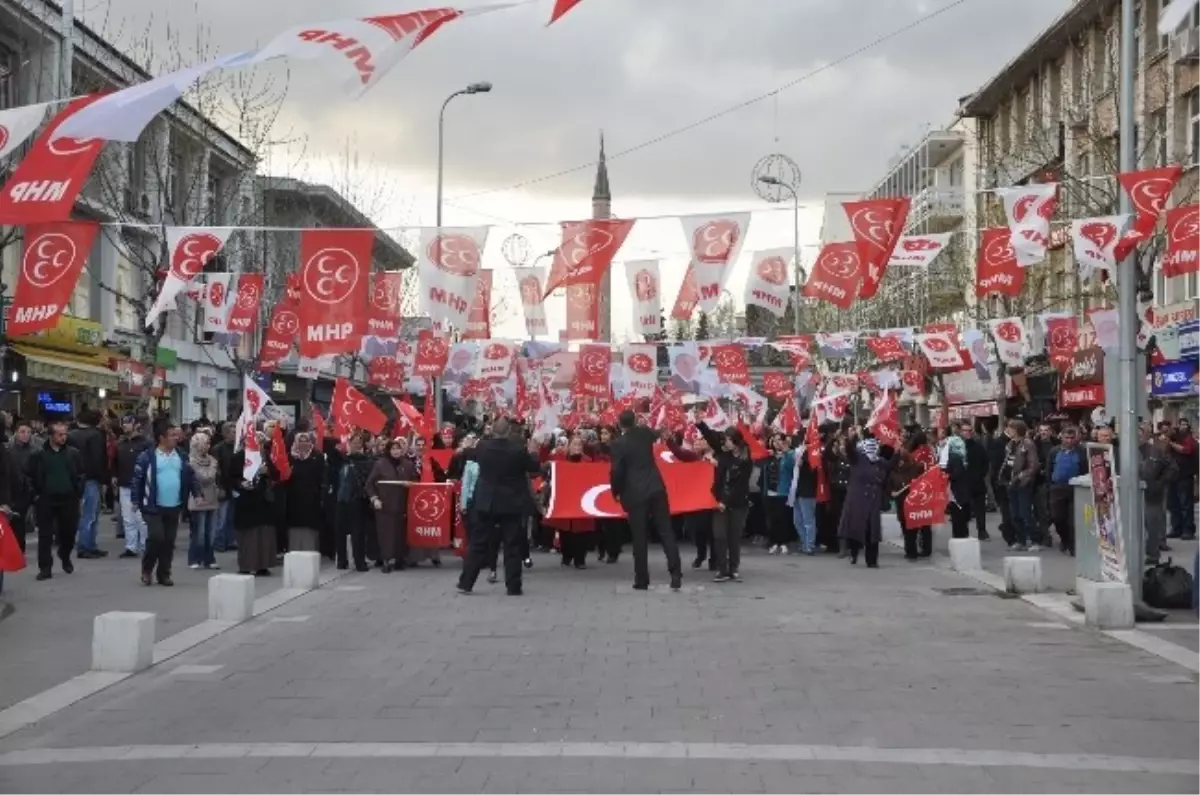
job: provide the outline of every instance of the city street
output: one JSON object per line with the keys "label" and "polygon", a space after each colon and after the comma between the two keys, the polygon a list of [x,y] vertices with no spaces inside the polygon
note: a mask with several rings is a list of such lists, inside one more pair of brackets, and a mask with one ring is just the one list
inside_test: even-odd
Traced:
{"label": "city street", "polygon": [[[777,558],[749,551],[741,584],[716,585],[690,571],[682,594],[667,592],[660,555],[652,548],[653,591],[631,591],[631,560],[574,571],[541,554],[518,600],[483,582],[472,597],[453,594],[457,564],[390,575],[353,572],[0,740],[0,789],[42,792],[491,791],[546,792],[605,791],[969,791],[1196,791],[1197,780],[1197,681],[1191,671],[1101,634],[1072,627],[1019,600],[1004,599],[943,568],[944,560],[910,564],[885,543],[878,571],[827,556]],[[40,623],[58,622],[78,633],[59,678],[85,667],[89,616],[103,609],[158,609],[173,626],[204,617],[202,582],[182,574],[175,590],[134,588],[112,563],[102,561],[54,583],[58,596],[20,583],[9,595],[26,601],[0,628],[5,650]],[[53,683],[31,654],[15,665],[5,653],[4,683],[26,694]],[[61,602],[74,587],[93,598],[75,600],[77,620]],[[75,584],[103,580],[109,585],[104,598]],[[50,644],[45,632],[24,637]]]}

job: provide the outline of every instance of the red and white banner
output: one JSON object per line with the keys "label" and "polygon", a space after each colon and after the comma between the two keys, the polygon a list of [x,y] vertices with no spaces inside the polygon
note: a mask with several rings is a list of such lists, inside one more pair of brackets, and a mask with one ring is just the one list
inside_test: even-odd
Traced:
{"label": "red and white banner", "polygon": [[753,252],[744,294],[744,301],[747,306],[756,306],[769,312],[777,318],[781,318],[785,313],[790,294],[790,287],[788,275],[789,268],[788,264],[794,255],[794,250],[789,248],[778,248]]}
{"label": "red and white banner", "polygon": [[485,247],[489,228],[483,227],[431,227],[421,229],[418,247],[419,310],[433,319],[435,329],[444,331],[451,327],[460,330],[466,329],[470,308],[476,296],[476,283],[481,265],[481,254]]}
{"label": "red and white banner", "polygon": [[466,327],[462,335],[463,340],[483,340],[490,339],[491,335],[490,319],[491,313],[491,301],[494,271],[488,270],[481,270],[478,274],[475,285],[475,294],[468,315]]}
{"label": "red and white banner", "polygon": [[762,390],[765,395],[779,399],[793,395],[794,385],[792,378],[786,374],[781,372],[765,372],[763,376]]}
{"label": "red and white banner", "polygon": [[1180,164],[1167,167],[1143,170],[1118,174],[1118,182],[1130,197],[1136,217],[1115,247],[1113,258],[1118,263],[1138,245],[1153,235],[1166,203],[1184,170]]}
{"label": "red and white banner", "polygon": [[630,294],[633,298],[632,304],[634,333],[648,337],[662,333],[662,300],[659,264],[658,260],[640,260],[627,262],[625,268]]}
{"label": "red and white banner", "polygon": [[427,329],[419,331],[414,354],[414,361],[411,376],[416,377],[440,377],[446,368],[449,354],[449,343],[446,337],[436,334],[432,331]]}
{"label": "red and white banner", "polygon": [[1078,346],[1078,323],[1076,318],[1072,316],[1045,317],[1046,348],[1051,364],[1057,369],[1062,370],[1069,365]]}
{"label": "red and white banner", "polygon": [[934,466],[928,469],[911,482],[903,503],[906,528],[914,529],[940,524],[946,522],[946,512],[949,500],[949,480],[946,472],[939,467]]}
{"label": "red and white banner", "polygon": [[1116,248],[1124,237],[1131,218],[1129,214],[1072,220],[1070,230],[1074,255],[1079,271],[1080,278],[1085,281],[1089,280],[1096,269],[1102,270],[1110,275],[1115,275],[1117,263]]}
{"label": "red and white banner", "polygon": [[812,402],[810,410],[816,414],[819,423],[832,422],[841,422],[846,416],[849,406],[850,395],[844,394],[838,396],[822,398]]}
{"label": "red and white banner", "polygon": [[894,250],[904,229],[911,202],[907,197],[881,198],[842,203],[853,232],[859,260],[862,264],[859,297],[872,298],[876,294]]}
{"label": "red and white banner", "polygon": [[928,267],[947,246],[952,233],[902,236],[899,240],[888,262],[888,266],[903,266]]}
{"label": "red and white banner", "polygon": [[[610,463],[575,463],[555,461],[550,464],[552,490],[546,515],[546,519],[570,519],[615,518],[627,516],[625,511],[612,495],[610,483]],[[658,456],[658,468],[666,487],[671,514],[679,514],[716,509],[716,502],[712,495],[713,466],[706,462],[677,462],[669,451],[659,451]]]}
{"label": "red and white banner", "polygon": [[865,343],[873,355],[881,362],[901,361],[909,355],[909,351],[902,345],[902,341],[895,336],[882,335],[876,336],[867,336],[863,337]]}
{"label": "red and white banner", "polygon": [[263,461],[261,449],[257,435],[252,424],[247,427],[243,426],[241,430],[245,438],[243,471],[242,476],[243,481],[252,482],[259,471],[262,467]]}
{"label": "red and white banner", "polygon": [[7,336],[14,337],[54,328],[60,315],[71,299],[84,265],[92,250],[99,228],[96,223],[87,221],[28,225],[24,231],[25,245],[13,303],[9,309]]}
{"label": "red and white banner", "polygon": [[623,347],[623,362],[626,382],[625,395],[640,398],[653,397],[657,383],[657,346],[650,344],[628,344]]}
{"label": "red and white banner", "polygon": [[607,397],[609,393],[609,380],[611,360],[611,350],[609,345],[581,345],[578,356],[576,371],[576,383],[579,393],[591,397]]}
{"label": "red and white banner", "polygon": [[275,305],[261,345],[259,356],[259,370],[265,372],[273,371],[283,359],[287,357],[299,333],[300,325],[298,310],[299,300],[286,290],[284,296]]}
{"label": "red and white banner", "polygon": [[578,284],[566,288],[566,300],[567,338],[574,340],[593,340],[599,338],[599,286],[590,284]]}
{"label": "red and white banner", "polygon": [[1025,332],[1022,320],[1018,317],[1007,318],[988,321],[990,331],[997,347],[997,354],[1000,361],[1007,367],[1020,367],[1024,365],[1025,351]]}
{"label": "red and white banner", "polygon": [[823,300],[843,310],[849,309],[858,296],[864,273],[859,247],[854,243],[841,242],[826,244],[819,255],[808,280],[804,287],[803,296]]}
{"label": "red and white banner", "polygon": [[562,222],[562,242],[555,252],[550,268],[543,296],[558,288],[579,285],[598,286],[635,223],[635,219],[594,219],[594,220]]}
{"label": "red and white banner", "polygon": [[376,272],[371,275],[371,286],[368,316],[367,334],[387,338],[395,338],[399,330],[401,311],[401,299],[404,275],[400,270],[399,271]]}
{"label": "red and white banner", "polygon": [[51,103],[40,104],[15,107],[0,111],[0,160],[6,158],[26,141],[43,122]]}
{"label": "red and white banner", "polygon": [[388,391],[400,391],[403,386],[403,376],[402,367],[399,361],[391,356],[383,355],[371,359],[367,366],[368,383]]}
{"label": "red and white banner", "polygon": [[443,549],[451,546],[451,528],[454,509],[455,483],[415,483],[408,486],[407,501],[406,534],[409,547],[419,549]]}
{"label": "red and white banner", "polygon": [[1050,221],[1056,209],[1058,200],[1058,183],[1040,183],[1020,186],[997,188],[994,193],[1002,200],[1011,234],[1011,244],[1020,267],[1028,267],[1043,262],[1049,242]]}
{"label": "red and white banner", "polygon": [[508,378],[512,370],[518,347],[515,343],[499,340],[489,340],[482,344],[482,348],[476,369],[478,379],[486,381],[502,381]]}
{"label": "red and white banner", "polygon": [[380,409],[369,400],[345,378],[337,378],[331,405],[331,418],[353,428],[361,428],[373,434],[382,434],[387,421],[386,417]]}
{"label": "red and white banner", "polygon": [[694,265],[689,264],[671,312],[671,318],[677,320],[691,320],[699,301],[699,291],[696,278]]}
{"label": "red and white banner", "polygon": [[748,230],[751,214],[747,213],[683,216],[680,220],[691,250],[691,262],[699,295],[699,304],[703,312],[710,313],[715,310],[732,267],[736,262]]}
{"label": "red and white banner", "polygon": [[174,309],[176,297],[200,274],[207,263],[220,252],[234,229],[227,227],[204,228],[200,227],[166,227],[165,231],[169,260],[169,268],[153,305],[146,317],[146,328],[152,327],[162,313]]}
{"label": "red and white banner", "polygon": [[76,113],[99,99],[99,94],[74,99],[66,105],[36,139],[29,152],[17,166],[0,192],[0,224],[15,226],[68,220],[71,216],[76,199],[88,179],[94,164],[104,145],[103,141],[91,138],[80,140],[65,137],[54,139],[57,130]]}
{"label": "red and white banner", "polygon": [[308,357],[357,352],[367,327],[367,306],[370,287],[369,276],[375,235],[369,230],[307,229],[301,232],[300,249],[300,288],[299,315],[301,331],[298,345],[300,354]]}
{"label": "red and white banner", "polygon": [[982,230],[979,245],[977,263],[975,293],[978,298],[993,294],[1016,297],[1020,295],[1024,279],[1024,269],[1018,264],[1015,251],[1011,243],[1011,231],[1005,227],[995,227]]}
{"label": "red and white banner", "polygon": [[526,332],[531,339],[549,334],[544,302],[545,269],[541,267],[513,268],[513,272],[516,277],[523,310]]}
{"label": "red and white banner", "polygon": [[1200,262],[1200,204],[1192,204],[1168,210],[1166,214],[1166,246],[1162,262],[1162,272],[1168,278],[1197,273]]}
{"label": "red and white banner", "polygon": [[202,286],[198,293],[198,297],[202,310],[202,330],[208,333],[226,333],[227,321],[232,305],[231,297],[232,273],[221,272],[204,274],[202,278]]}
{"label": "red and white banner", "polygon": [[918,347],[928,360],[931,367],[937,369],[961,367],[965,364],[958,348],[948,333],[915,334],[915,340]]}
{"label": "red and white banner", "polygon": [[745,386],[750,386],[750,377],[745,347],[739,344],[732,343],[713,346],[710,363],[716,368],[718,379],[721,383]]}
{"label": "red and white banner", "polygon": [[263,302],[264,274],[258,273],[248,273],[238,275],[237,290],[231,302],[226,321],[226,332],[233,334],[249,333],[253,331],[258,319],[260,308]]}

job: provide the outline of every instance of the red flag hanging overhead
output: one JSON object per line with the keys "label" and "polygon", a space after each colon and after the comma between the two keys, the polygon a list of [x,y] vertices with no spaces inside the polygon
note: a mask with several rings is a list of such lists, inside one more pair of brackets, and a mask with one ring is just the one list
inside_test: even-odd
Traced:
{"label": "red flag hanging overhead", "polygon": [[259,355],[259,371],[270,372],[287,356],[299,331],[298,300],[289,289],[274,307],[272,316],[264,335]]}
{"label": "red flag hanging overhead", "polygon": [[576,372],[576,382],[580,393],[592,397],[604,397],[609,395],[609,378],[611,359],[611,351],[608,345],[597,345],[581,345]]}
{"label": "red flag hanging overhead", "polygon": [[560,287],[584,284],[598,285],[635,223],[635,219],[597,219],[597,220],[562,222],[562,243],[555,252],[545,286],[545,295]]}
{"label": "red flag hanging overhead", "polygon": [[253,331],[259,314],[263,296],[264,274],[256,273],[249,273],[238,276],[237,292],[229,314],[226,320],[226,330],[230,333],[247,333]]}
{"label": "red flag hanging overhead", "polygon": [[1182,165],[1172,165],[1166,167],[1122,173],[1118,174],[1118,181],[1129,196],[1136,214],[1133,222],[1121,239],[1114,251],[1114,258],[1118,263],[1134,249],[1153,234],[1166,203],[1182,173]]}
{"label": "red flag hanging overhead", "polygon": [[16,168],[0,192],[0,223],[8,225],[22,225],[66,220],[70,218],[76,199],[86,182],[105,142],[98,139],[53,138],[57,128],[74,114],[102,97],[97,94],[73,100],[58,114],[36,139],[29,152]]}
{"label": "red flag hanging overhead", "polygon": [[271,462],[278,474],[278,480],[283,483],[291,478],[291,466],[285,439],[281,425],[277,424],[273,426],[270,456]]}
{"label": "red flag hanging overhead", "polygon": [[599,337],[599,322],[598,285],[586,284],[567,286],[566,294],[567,338],[578,340],[591,340]]}
{"label": "red flag hanging overhead", "polygon": [[428,329],[419,331],[414,357],[412,377],[439,377],[445,371],[449,355],[449,343],[446,337],[438,335]]}
{"label": "red flag hanging overhead", "polygon": [[1162,263],[1162,272],[1167,277],[1174,277],[1188,274],[1197,273],[1200,260],[1200,204],[1193,204],[1168,210],[1166,216],[1166,246]]}
{"label": "red flag hanging overhead", "polygon": [[369,400],[345,378],[337,378],[331,408],[331,414],[338,421],[352,427],[361,428],[373,434],[380,434],[386,425],[387,419],[383,412]]}
{"label": "red flag hanging overhead", "polygon": [[550,19],[547,26],[555,22],[581,2],[581,0],[555,0]]}
{"label": "red flag hanging overhead", "polygon": [[911,482],[908,492],[904,498],[905,526],[911,528],[926,527],[946,522],[946,510],[948,503],[948,492],[949,482],[946,474],[939,466],[930,468]]}
{"label": "red flag hanging overhead", "polygon": [[982,229],[978,253],[975,290],[978,298],[991,294],[996,294],[1015,297],[1020,295],[1023,285],[1025,270],[1019,266],[1014,249],[1011,244],[1011,230],[1006,227]]}
{"label": "red flag hanging overhead", "polygon": [[690,320],[700,300],[700,296],[693,264],[689,266],[685,275],[671,313],[671,318],[677,320]]}
{"label": "red flag hanging overhead", "polygon": [[302,356],[316,358],[324,355],[357,352],[367,327],[368,278],[375,235],[369,230],[307,229],[301,232],[300,253],[300,300],[298,313],[300,324],[299,352]]}
{"label": "red flag hanging overhead", "polygon": [[903,232],[910,207],[910,199],[906,197],[894,198],[882,198],[842,203],[853,231],[860,261],[863,265],[862,280],[858,295],[864,299],[874,297],[883,278],[885,270],[899,239]]}
{"label": "red flag hanging overhead", "polygon": [[25,228],[25,246],[14,299],[9,311],[7,334],[13,337],[34,333],[55,327],[77,284],[85,262],[90,253],[99,228],[96,223],[82,221],[31,225]]}
{"label": "red flag hanging overhead", "polygon": [[848,309],[859,294],[860,285],[864,277],[862,262],[858,246],[854,243],[840,242],[827,244],[822,250],[804,287],[803,296],[824,300],[843,310]]}
{"label": "red flag hanging overhead", "polygon": [[494,271],[490,270],[480,270],[476,282],[476,291],[468,314],[466,328],[461,338],[465,340],[481,340],[490,339],[491,335],[490,321],[491,299]]}
{"label": "red flag hanging overhead", "polygon": [[1064,370],[1070,363],[1077,347],[1078,337],[1078,323],[1077,318],[1073,317],[1055,317],[1047,318],[1045,322],[1047,353],[1052,365],[1060,371]]}
{"label": "red flag hanging overhead", "polygon": [[368,333],[375,336],[391,338],[398,334],[401,311],[401,297],[403,278],[403,273],[398,271],[372,273],[371,293],[368,311]]}
{"label": "red flag hanging overhead", "polygon": [[750,386],[750,379],[746,354],[744,346],[737,344],[714,345],[711,358],[711,362],[716,366],[718,378],[721,383],[734,384],[745,386]]}

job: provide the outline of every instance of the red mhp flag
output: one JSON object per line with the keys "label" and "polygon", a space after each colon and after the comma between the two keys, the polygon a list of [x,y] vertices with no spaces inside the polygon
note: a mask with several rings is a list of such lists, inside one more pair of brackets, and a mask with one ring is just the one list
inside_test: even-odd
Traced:
{"label": "red mhp flag", "polygon": [[351,428],[361,428],[373,434],[383,433],[387,420],[383,412],[369,400],[345,378],[337,378],[330,413],[338,420]]}
{"label": "red mhp flag", "polygon": [[95,222],[64,222],[32,225],[25,227],[25,243],[14,300],[10,308],[6,333],[11,337],[26,335],[56,327],[62,312],[69,302],[99,229]]}
{"label": "red mhp flag", "polygon": [[804,440],[809,466],[813,469],[820,469],[822,460],[822,449],[818,423],[817,412],[814,410],[810,412]]}
{"label": "red mhp flag", "polygon": [[1011,230],[1006,227],[995,227],[982,230],[979,246],[975,289],[977,297],[983,297],[990,294],[996,294],[1014,297],[1020,295],[1023,285],[1025,270],[1018,263],[1015,251],[1011,244]]}
{"label": "red mhp flag", "polygon": [[901,340],[894,336],[867,336],[863,338],[868,348],[874,356],[882,362],[900,361],[908,356],[908,352],[904,347]]}
{"label": "red mhp flag", "polygon": [[312,421],[315,437],[315,445],[317,450],[323,452],[324,450],[324,442],[327,436],[327,432],[326,423],[318,408],[314,405],[312,408]]}
{"label": "red mhp flag", "polygon": [[[612,496],[610,486],[610,464],[606,462],[590,463],[574,463],[555,460],[552,464],[552,490],[546,519],[588,519],[626,516],[624,509]],[[667,490],[669,506],[672,514],[677,514],[716,509],[716,503],[711,490],[714,466],[706,462],[668,462],[660,453],[658,467]]]}
{"label": "red mhp flag", "polygon": [[285,439],[280,425],[276,424],[273,429],[270,457],[272,464],[278,472],[278,478],[280,482],[285,482],[291,478],[291,466]]}
{"label": "red mhp flag", "polygon": [[75,201],[88,179],[95,161],[106,141],[96,139],[52,138],[59,126],[77,112],[103,96],[96,94],[73,100],[51,121],[34,142],[28,154],[19,164],[0,192],[0,224],[16,226],[69,220]]}
{"label": "red mhp flag", "polygon": [[425,383],[426,388],[425,395],[425,400],[423,414],[423,424],[424,430],[421,435],[426,439],[427,447],[432,440],[436,430],[437,419],[436,414],[436,398],[432,379],[426,378]]}
{"label": "red mhp flag", "polygon": [[270,372],[288,355],[299,331],[298,300],[289,289],[275,306],[270,322],[263,336],[263,340],[259,355],[259,371]]}
{"label": "red mhp flag", "polygon": [[756,461],[763,460],[770,457],[772,453],[761,441],[755,433],[747,426],[743,423],[738,423],[737,428],[742,434],[747,443],[751,460]]}
{"label": "red mhp flag", "polygon": [[882,198],[843,203],[853,231],[860,260],[863,266],[862,281],[858,296],[862,298],[874,297],[883,278],[885,270],[899,239],[903,232],[910,207],[910,199],[906,197],[894,198]]}
{"label": "red mhp flag", "polygon": [[803,293],[805,297],[823,300],[843,310],[849,309],[859,294],[860,285],[864,276],[864,270],[858,249],[854,243],[843,242],[827,244],[822,250],[805,285]]}
{"label": "red mhp flag", "polygon": [[671,318],[678,320],[689,320],[695,310],[700,298],[699,290],[694,270],[694,266],[689,264],[671,313]]}
{"label": "red mhp flag", "polygon": [[368,378],[368,383],[389,391],[397,391],[401,389],[403,381],[402,366],[393,356],[377,356],[367,364]]}
{"label": "red mhp flag", "polygon": [[[421,483],[408,486],[407,513],[407,541],[410,548],[431,549],[443,549],[451,546],[451,530],[454,498],[455,492],[453,483]],[[385,486],[389,488],[401,488],[398,486]]]}
{"label": "red mhp flag", "polygon": [[322,229],[306,229],[301,232],[300,251],[299,351],[302,356],[316,358],[324,355],[357,352],[367,327],[367,309],[369,290],[369,274],[375,235],[370,230]]}
{"label": "red mhp flag", "polygon": [[1182,173],[1182,165],[1172,165],[1163,168],[1149,169],[1118,174],[1118,180],[1121,186],[1129,195],[1136,214],[1133,222],[1114,250],[1114,259],[1119,262],[1139,245],[1153,235],[1166,203]]}
{"label": "red mhp flag", "polygon": [[462,337],[463,340],[485,340],[491,338],[490,316],[491,298],[493,286],[494,270],[480,270],[476,282],[476,291],[468,312],[467,325]]}
{"label": "red mhp flag", "polygon": [[609,395],[610,386],[609,379],[611,360],[611,351],[608,345],[597,345],[581,345],[576,372],[576,380],[579,394],[591,397],[605,397]]}
{"label": "red mhp flag", "polygon": [[789,397],[780,412],[776,417],[773,423],[773,427],[782,432],[790,436],[798,432],[800,427],[800,419],[794,398]]}
{"label": "red mhp flag", "polygon": [[412,376],[428,378],[441,376],[446,368],[450,347],[447,337],[436,335],[432,330],[423,330],[418,333],[416,349],[414,359]]}
{"label": "red mhp flag", "polygon": [[887,391],[881,399],[877,402],[867,423],[866,427],[872,431],[880,443],[896,449],[899,444],[899,422],[897,409],[891,392]]}
{"label": "red mhp flag", "polygon": [[719,381],[723,383],[750,386],[750,378],[745,348],[741,345],[732,343],[714,346],[711,357],[711,361],[716,367]]}
{"label": "red mhp flag", "polygon": [[1047,318],[1045,324],[1046,349],[1052,365],[1061,372],[1070,364],[1072,357],[1078,346],[1078,320],[1074,317],[1062,317],[1060,318]]}
{"label": "red mhp flag", "polygon": [[544,296],[548,296],[555,288],[583,284],[598,285],[610,266],[613,258],[624,242],[637,219],[596,219],[596,220],[562,222],[562,242],[555,252],[546,282]]}
{"label": "red mhp flag", "polygon": [[791,396],[794,390],[793,380],[786,374],[779,372],[768,372],[763,374],[763,383],[762,390],[764,394],[770,397],[783,398]]}
{"label": "red mhp flag", "polygon": [[939,466],[930,468],[911,482],[907,493],[904,498],[905,525],[910,528],[926,527],[945,522],[948,499],[949,480],[945,472]]}
{"label": "red mhp flag", "polygon": [[398,431],[405,427],[411,428],[413,432],[420,436],[426,436],[424,419],[421,413],[410,403],[405,399],[397,398],[393,397],[393,403],[398,413],[401,423],[401,427],[396,430]]}
{"label": "red mhp flag", "polygon": [[237,291],[233,305],[226,320],[226,330],[230,333],[247,333],[252,332],[258,318],[263,299],[264,274],[258,273],[246,273],[238,276]]}
{"label": "red mhp flag", "polygon": [[567,321],[566,338],[577,340],[593,340],[599,337],[599,309],[598,286],[590,284],[579,284],[566,287],[566,313]]}
{"label": "red mhp flag", "polygon": [[1200,203],[1170,209],[1166,215],[1166,246],[1162,262],[1162,272],[1167,278],[1196,273],[1200,267]]}
{"label": "red mhp flag", "polygon": [[375,336],[391,338],[398,334],[401,311],[401,298],[403,278],[403,271],[389,271],[372,273],[370,300],[368,308],[368,333]]}
{"label": "red mhp flag", "polygon": [[24,569],[26,565],[25,558],[14,532],[11,527],[7,514],[0,512],[0,572],[15,572]]}

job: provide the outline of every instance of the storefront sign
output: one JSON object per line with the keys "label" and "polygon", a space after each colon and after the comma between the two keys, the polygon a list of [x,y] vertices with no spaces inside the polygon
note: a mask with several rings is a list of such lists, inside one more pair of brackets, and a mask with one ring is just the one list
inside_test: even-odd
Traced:
{"label": "storefront sign", "polygon": [[948,408],[948,415],[950,420],[954,421],[996,416],[1000,413],[997,401],[989,401],[978,403],[953,405]]}
{"label": "storefront sign", "polygon": [[1194,321],[1198,319],[1198,303],[1194,300],[1189,300],[1153,308],[1149,326],[1153,331]]}
{"label": "storefront sign", "polygon": [[[104,338],[102,325],[95,321],[75,317],[64,314],[59,317],[56,327],[38,333],[13,337],[13,342],[22,342],[42,348],[85,355],[97,355],[103,346]],[[9,303],[5,303],[3,312],[8,313]]]}
{"label": "storefront sign", "polygon": [[218,383],[218,378],[215,376],[202,376],[199,377],[199,382],[200,388],[213,390],[217,389]]}
{"label": "storefront sign", "polygon": [[1105,401],[1105,391],[1103,385],[1074,388],[1063,387],[1060,391],[1059,402],[1059,407],[1064,409],[1069,408],[1083,408],[1103,405]]}
{"label": "storefront sign", "polygon": [[1151,374],[1150,383],[1151,394],[1157,398],[1197,396],[1197,364],[1196,359],[1168,363],[1154,367]]}
{"label": "storefront sign", "polygon": [[1200,321],[1193,320],[1179,326],[1178,340],[1181,358],[1196,359],[1200,351]]}

